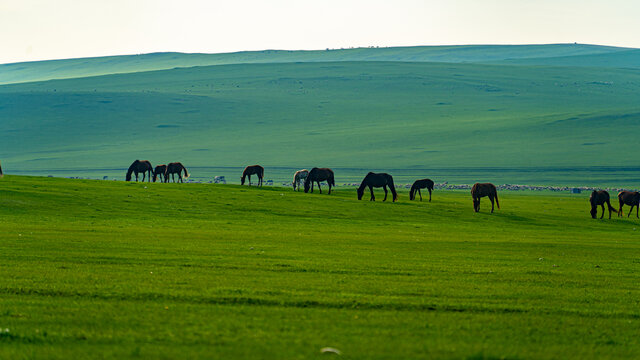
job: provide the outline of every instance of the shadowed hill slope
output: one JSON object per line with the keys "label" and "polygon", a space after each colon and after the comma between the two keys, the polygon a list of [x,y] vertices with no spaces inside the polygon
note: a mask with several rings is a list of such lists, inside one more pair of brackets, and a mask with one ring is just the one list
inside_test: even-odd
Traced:
{"label": "shadowed hill slope", "polygon": [[[412,168],[527,167],[532,171],[544,167],[634,166],[636,145],[634,141],[620,141],[620,134],[640,132],[640,105],[636,100],[640,87],[640,73],[634,70],[543,67],[465,64],[381,62],[335,62],[325,63],[249,64],[201,67],[0,86],[0,131],[6,135],[0,147],[0,156],[6,168],[16,171],[42,169],[122,168],[136,158],[148,158],[153,162],[180,161],[191,166],[238,166],[255,163],[271,166],[324,166],[372,168]],[[542,172],[537,177],[541,183],[551,180]]]}

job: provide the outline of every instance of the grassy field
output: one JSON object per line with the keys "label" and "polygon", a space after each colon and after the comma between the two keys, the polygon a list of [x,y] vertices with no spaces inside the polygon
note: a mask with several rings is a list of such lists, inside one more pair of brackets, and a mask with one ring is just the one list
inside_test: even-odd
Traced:
{"label": "grassy field", "polygon": [[357,201],[354,189],[342,189],[331,195],[294,193],[289,189],[196,184],[148,184],[11,176],[0,179],[0,358],[244,358],[303,359],[321,357],[320,349],[326,346],[338,348],[346,359],[387,359],[422,358],[483,359],[640,358],[640,220],[634,219],[591,220],[586,195],[562,195],[501,192],[501,210],[489,215],[486,199],[479,214],[474,213],[468,192],[434,192],[433,202],[409,202],[405,191],[397,203]]}

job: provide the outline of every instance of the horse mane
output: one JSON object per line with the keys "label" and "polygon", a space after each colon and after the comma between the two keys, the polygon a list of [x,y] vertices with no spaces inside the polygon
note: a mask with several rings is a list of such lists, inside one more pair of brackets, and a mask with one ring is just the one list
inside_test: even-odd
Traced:
{"label": "horse mane", "polygon": [[410,190],[410,197],[409,195],[410,200],[414,200],[415,198],[415,193],[418,187],[417,182],[414,182]]}
{"label": "horse mane", "polygon": [[136,165],[136,164],[140,162],[140,160],[135,160],[130,166],[128,169],[126,176],[126,181],[130,181],[131,179],[131,175],[133,172]]}

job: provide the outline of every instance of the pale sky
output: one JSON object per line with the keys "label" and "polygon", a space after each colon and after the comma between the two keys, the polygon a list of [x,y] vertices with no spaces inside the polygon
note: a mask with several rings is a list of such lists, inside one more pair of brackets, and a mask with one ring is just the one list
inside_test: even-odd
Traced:
{"label": "pale sky", "polygon": [[0,63],[52,59],[147,53],[163,51],[220,53],[247,50],[286,49],[290,50],[372,46],[445,45],[454,44],[501,44],[586,43],[640,48],[640,0],[366,0],[174,0],[0,0]]}

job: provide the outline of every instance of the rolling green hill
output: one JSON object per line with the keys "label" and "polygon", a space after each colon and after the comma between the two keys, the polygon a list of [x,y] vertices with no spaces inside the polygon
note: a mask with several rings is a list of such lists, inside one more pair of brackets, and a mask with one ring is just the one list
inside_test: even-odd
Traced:
{"label": "rolling green hill", "polygon": [[67,78],[72,78],[121,73],[171,69],[178,67],[186,67],[231,64],[259,63],[315,62],[355,61],[445,62],[472,62],[479,63],[523,59],[535,63],[537,58],[548,58],[605,54],[614,54],[628,50],[624,48],[578,44],[553,44],[549,45],[480,45],[458,46],[433,46],[343,49],[320,51],[293,51],[277,50],[251,51],[232,53],[212,54],[156,53],[149,54],[43,61],[0,65],[0,84]]}
{"label": "rolling green hill", "polygon": [[[80,177],[89,173],[122,177],[122,170],[136,158],[148,158],[153,164],[179,161],[201,170],[193,172],[195,178],[223,174],[237,178],[237,168],[256,162],[275,169],[326,166],[344,169],[342,181],[353,181],[370,169],[407,171],[406,180],[439,172],[439,182],[454,179],[460,182],[489,181],[591,185],[596,184],[638,186],[636,145],[628,135],[640,131],[640,72],[632,68],[540,65],[462,63],[464,57],[489,62],[492,52],[482,47],[452,48],[448,63],[420,61],[377,61],[387,56],[406,59],[419,53],[444,54],[446,47],[435,48],[359,49],[334,52],[346,56],[339,61],[317,62],[314,53],[299,53],[314,59],[307,62],[286,62],[216,65],[2,85],[0,89],[0,131],[4,136],[0,148],[0,158],[7,173],[55,174],[55,170]],[[501,56],[540,56],[541,62],[550,62],[549,52],[568,53],[572,46],[541,46],[535,54],[530,47],[505,47]],[[574,53],[606,53],[581,55],[593,59],[620,55],[623,62],[635,53],[626,50],[576,45]],[[345,61],[358,53],[370,60],[379,51],[376,61]],[[232,167],[230,172],[208,170],[204,167]],[[289,180],[289,170],[274,179]]]}

